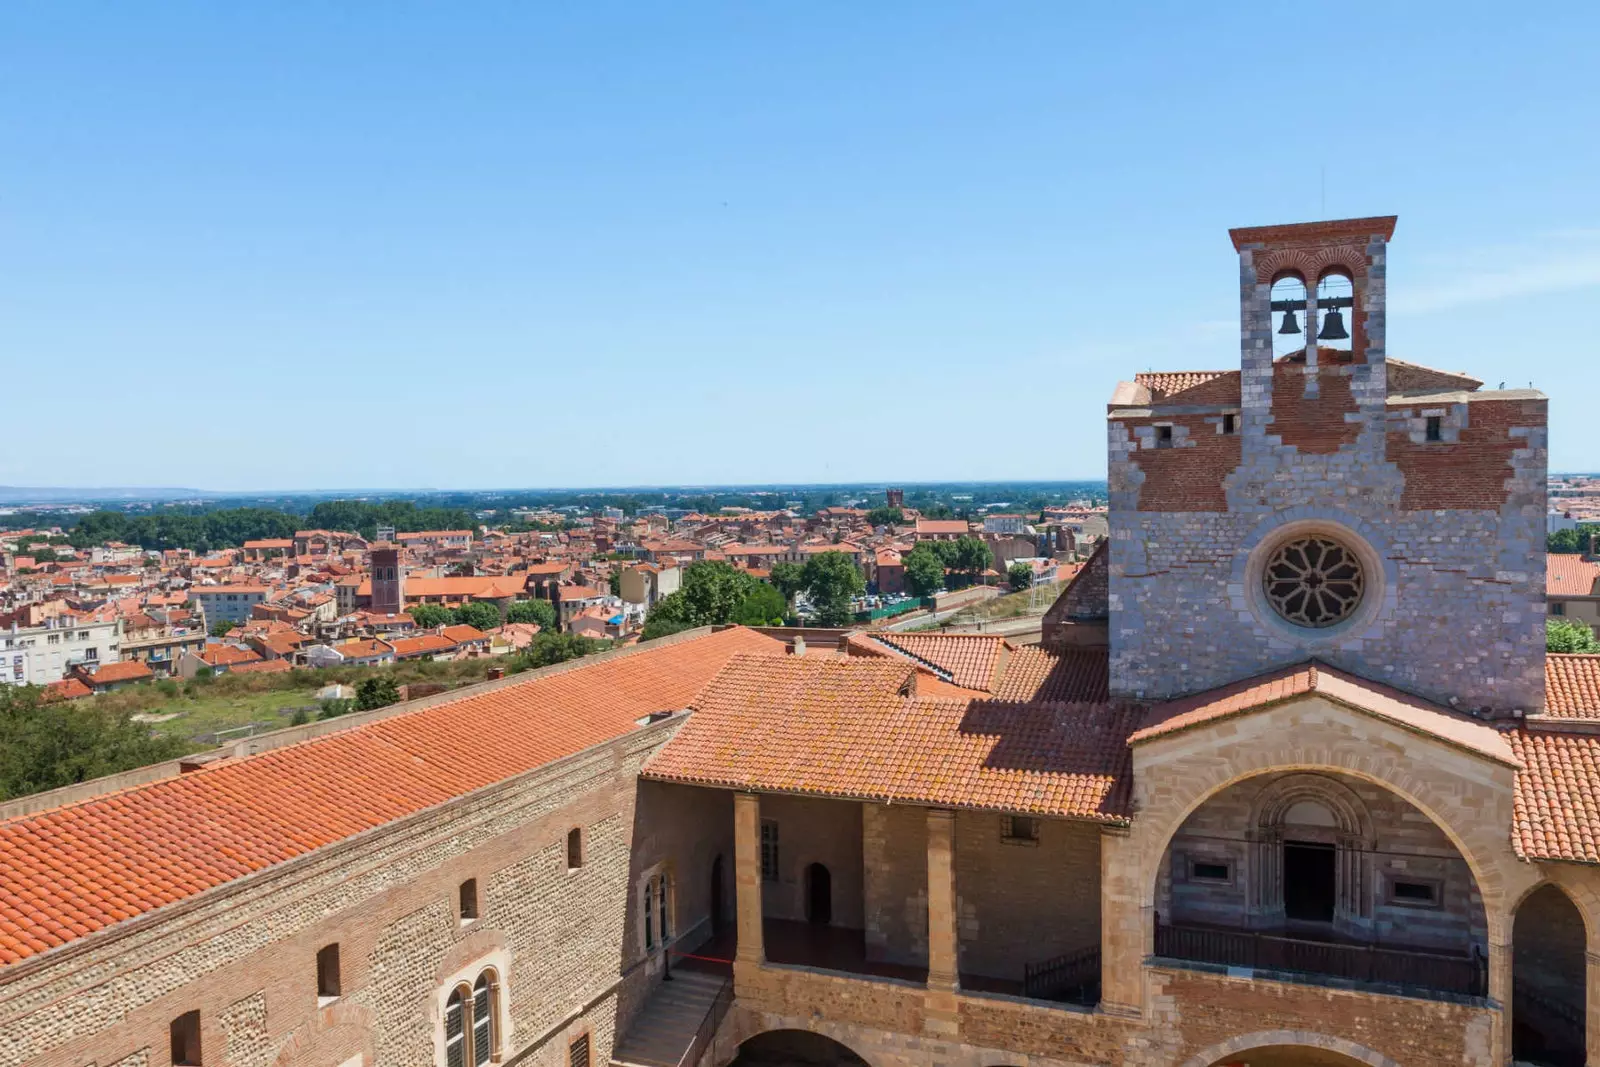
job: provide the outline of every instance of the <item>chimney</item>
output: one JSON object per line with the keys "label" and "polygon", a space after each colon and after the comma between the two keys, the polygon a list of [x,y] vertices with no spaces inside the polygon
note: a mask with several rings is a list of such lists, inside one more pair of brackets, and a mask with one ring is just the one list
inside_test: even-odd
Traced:
{"label": "chimney", "polygon": [[794,638],[791,647],[791,654],[798,656],[804,656],[806,652],[806,645],[805,640],[802,634],[797,634]]}

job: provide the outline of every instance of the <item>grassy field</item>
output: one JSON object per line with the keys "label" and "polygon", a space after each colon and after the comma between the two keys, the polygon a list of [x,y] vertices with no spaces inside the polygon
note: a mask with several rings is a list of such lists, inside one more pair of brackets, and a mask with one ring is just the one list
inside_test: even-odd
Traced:
{"label": "grassy field", "polygon": [[175,716],[152,724],[152,729],[156,734],[181,736],[192,740],[224,730],[255,724],[259,731],[289,726],[294,709],[301,707],[311,708],[310,715],[315,717],[319,709],[313,686],[275,691],[237,694],[209,693],[193,697],[181,697],[144,713],[153,716]]}

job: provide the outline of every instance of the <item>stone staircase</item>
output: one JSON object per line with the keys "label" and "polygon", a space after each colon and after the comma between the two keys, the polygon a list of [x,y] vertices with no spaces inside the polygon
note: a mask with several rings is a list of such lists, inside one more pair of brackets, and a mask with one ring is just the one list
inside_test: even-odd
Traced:
{"label": "stone staircase", "polygon": [[728,979],[722,975],[674,969],[671,981],[659,985],[613,1053],[611,1064],[625,1067],[693,1067],[684,1061]]}

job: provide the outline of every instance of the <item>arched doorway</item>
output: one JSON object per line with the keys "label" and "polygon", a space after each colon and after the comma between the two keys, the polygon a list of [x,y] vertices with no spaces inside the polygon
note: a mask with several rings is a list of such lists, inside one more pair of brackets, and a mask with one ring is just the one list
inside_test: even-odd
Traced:
{"label": "arched doorway", "polygon": [[1581,1067],[1586,1061],[1585,1005],[1586,1001],[1586,931],[1582,915],[1568,896],[1556,886],[1548,883],[1531,893],[1516,910],[1513,931],[1513,1059],[1559,1067]]}
{"label": "arched doorway", "polygon": [[846,1067],[867,1067],[866,1061],[845,1045],[823,1035],[803,1030],[776,1030],[757,1035],[744,1042],[730,1067]]}
{"label": "arched doorway", "polygon": [[710,919],[713,936],[720,934],[725,928],[724,858],[719,853],[713,860],[711,864],[709,905]]}
{"label": "arched doorway", "polygon": [[820,863],[812,863],[806,869],[805,885],[806,889],[806,915],[809,922],[820,925],[831,924],[832,917],[831,875],[827,867]]}
{"label": "arched doorway", "polygon": [[1330,1049],[1301,1046],[1280,1045],[1258,1047],[1243,1052],[1233,1053],[1215,1061],[1212,1067],[1371,1067],[1367,1062]]}

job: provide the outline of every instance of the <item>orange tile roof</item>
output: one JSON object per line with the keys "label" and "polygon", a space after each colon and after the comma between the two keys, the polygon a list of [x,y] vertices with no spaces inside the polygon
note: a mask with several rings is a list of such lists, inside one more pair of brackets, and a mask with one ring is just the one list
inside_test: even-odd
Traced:
{"label": "orange tile roof", "polygon": [[916,529],[917,533],[938,534],[965,534],[970,532],[970,523],[966,520],[940,520],[919,518],[916,523]]}
{"label": "orange tile roof", "polygon": [[1568,718],[1600,718],[1600,654],[1571,654],[1549,653],[1546,658],[1546,701],[1544,714]]}
{"label": "orange tile roof", "polygon": [[200,654],[200,658],[210,666],[230,666],[257,661],[263,658],[255,651],[225,644],[208,645]]}
{"label": "orange tile roof", "polygon": [[1069,649],[1055,653],[1035,646],[1023,646],[1013,650],[994,693],[997,699],[1016,701],[1103,702],[1109,700],[1109,648]]}
{"label": "orange tile roof", "polygon": [[989,634],[897,633],[870,633],[871,639],[949,675],[949,682],[967,689],[988,691],[992,688],[1003,651],[1010,647],[1003,637]]}
{"label": "orange tile roof", "polygon": [[746,628],[732,629],[546,675],[350,728],[309,741],[0,823],[0,870],[5,871],[5,891],[0,896],[0,965],[13,963],[128,919],[520,774],[636,729],[636,721],[652,712],[684,709],[731,655],[739,651],[781,649],[781,643]]}
{"label": "orange tile roof", "polygon": [[647,778],[723,787],[1033,813],[1121,823],[1129,817],[1130,756],[1125,740],[1139,719],[1136,708],[1110,705],[1002,703],[986,699],[928,699],[902,694],[916,668],[889,659],[779,656],[737,654],[695,702],[694,713],[672,740],[648,760],[642,773]]}
{"label": "orange tile roof", "polygon": [[1600,863],[1600,736],[1517,729],[1505,733],[1511,748],[1523,765],[1516,778],[1512,840],[1516,854],[1526,859]]}
{"label": "orange tile roof", "polygon": [[1227,374],[1227,371],[1177,371],[1173,372],[1154,372],[1136,373],[1135,382],[1150,389],[1154,399],[1159,399],[1191,388]]}
{"label": "orange tile roof", "polygon": [[267,661],[265,660],[240,664],[229,668],[231,673],[274,673],[291,671],[293,667],[289,660],[280,658],[275,660]]}
{"label": "orange tile roof", "polygon": [[153,677],[153,673],[144,662],[136,660],[125,660],[101,664],[90,671],[86,669],[84,673],[93,684],[104,684],[113,682],[145,680]]}
{"label": "orange tile roof", "polygon": [[1128,739],[1133,744],[1237,716],[1303,696],[1316,695],[1390,722],[1412,732],[1424,734],[1514,768],[1519,764],[1500,733],[1484,723],[1399,690],[1358,677],[1313,661],[1260,675],[1149,708],[1144,726]]}
{"label": "orange tile roof", "polygon": [[449,625],[442,628],[442,636],[457,644],[487,641],[488,635],[470,625],[460,624],[458,625]]}
{"label": "orange tile roof", "polygon": [[335,645],[333,650],[339,653],[346,658],[370,658],[393,654],[394,650],[389,644],[376,640],[356,640]]}
{"label": "orange tile roof", "polygon": [[389,642],[393,647],[397,658],[443,652],[456,648],[456,642],[442,635],[429,633],[413,637],[397,638]]}
{"label": "orange tile roof", "polygon": [[1546,595],[1588,596],[1594,594],[1596,582],[1600,580],[1600,563],[1592,562],[1577,554],[1550,553],[1547,557]]}

